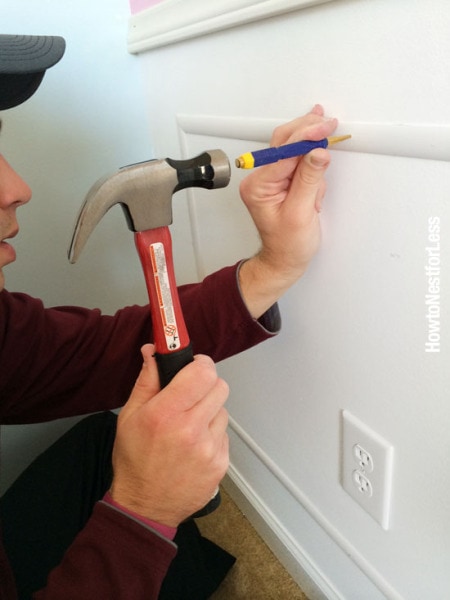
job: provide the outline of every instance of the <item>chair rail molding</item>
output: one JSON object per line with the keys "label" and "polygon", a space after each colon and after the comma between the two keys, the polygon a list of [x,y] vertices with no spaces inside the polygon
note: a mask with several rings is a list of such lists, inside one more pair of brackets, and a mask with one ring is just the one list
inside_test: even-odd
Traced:
{"label": "chair rail molding", "polygon": [[335,0],[215,0],[209,3],[202,0],[164,0],[158,4],[130,17],[128,25],[128,51],[134,54],[226,29],[320,4],[328,3]]}
{"label": "chair rail molding", "polygon": [[[338,135],[351,134],[352,138],[341,145],[336,145],[332,151],[353,152],[443,161],[450,161],[450,124],[420,123],[408,123],[366,122],[347,121],[339,123]],[[268,143],[274,128],[284,123],[289,119],[273,118],[253,118],[218,116],[178,114],[176,117],[181,137],[191,134],[203,135]]]}

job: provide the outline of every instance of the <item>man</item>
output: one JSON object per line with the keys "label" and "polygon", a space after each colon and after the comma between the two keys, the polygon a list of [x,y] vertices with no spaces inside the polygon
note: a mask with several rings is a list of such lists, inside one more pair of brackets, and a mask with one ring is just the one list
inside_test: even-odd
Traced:
{"label": "man", "polygon": [[[0,155],[0,423],[31,423],[75,415],[99,413],[85,419],[33,463],[4,496],[1,507],[6,554],[0,547],[0,598],[68,599],[72,598],[127,599],[175,598],[200,600],[209,597],[232,564],[233,558],[200,536],[190,516],[207,504],[228,467],[227,413],[224,406],[228,393],[227,384],[218,377],[213,362],[245,350],[279,332],[278,299],[305,271],[318,246],[320,237],[318,212],[325,189],[324,174],[330,158],[327,150],[316,150],[305,157],[286,160],[255,170],[241,184],[240,193],[261,235],[261,251],[252,258],[208,276],[202,283],[180,287],[180,298],[196,356],[194,362],[185,368],[161,391],[151,345],[146,343],[152,336],[148,307],[127,307],[112,317],[101,315],[99,311],[70,307],[45,309],[39,300],[4,290],[4,267],[15,260],[14,248],[6,240],[18,234],[17,210],[31,199],[31,190]],[[37,89],[47,69],[59,62],[64,52],[64,39],[55,37],[0,36],[0,111],[11,108],[27,100]],[[315,106],[309,114],[276,129],[270,142],[276,146],[302,139],[319,140],[333,133],[338,121],[324,118],[321,106]],[[109,410],[124,405],[117,420]]]}

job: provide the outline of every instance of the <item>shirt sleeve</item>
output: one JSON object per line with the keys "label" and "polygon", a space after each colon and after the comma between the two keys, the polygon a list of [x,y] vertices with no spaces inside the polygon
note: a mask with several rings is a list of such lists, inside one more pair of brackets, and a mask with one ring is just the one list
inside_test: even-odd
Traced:
{"label": "shirt sleeve", "polygon": [[168,526],[162,524],[146,518],[124,507],[115,501],[108,491],[103,498],[103,502],[107,504],[133,519],[140,522],[164,537],[170,540],[173,540],[177,532],[177,528]]}
{"label": "shirt sleeve", "polygon": [[61,562],[50,574],[45,588],[34,595],[34,600],[78,600],[82,598],[133,598],[133,600],[156,600],[163,580],[171,563],[177,552],[176,545],[142,523],[135,520],[103,502],[98,502],[89,521],[66,552]]}
{"label": "shirt sleeve", "polygon": [[192,341],[194,353],[204,353],[212,357],[216,362],[237,354],[277,335],[281,328],[281,318],[278,304],[274,304],[258,321],[252,317],[242,297],[238,282],[238,270],[241,262],[233,266],[224,268],[206,277],[200,287],[194,284],[187,285],[180,288],[180,296],[183,312]]}
{"label": "shirt sleeve", "polygon": [[[31,423],[113,409],[122,406],[128,398],[142,364],[140,348],[153,339],[149,308],[134,306],[119,310],[114,316],[102,315],[100,311],[74,307],[45,308],[41,301],[22,294],[11,294],[4,290],[0,294],[0,423]],[[203,282],[179,287],[181,305],[195,354],[200,353],[209,355],[217,362],[247,349],[275,335],[281,326],[277,304],[258,320],[252,318],[241,296],[237,280],[238,264],[220,270],[205,278]]]}

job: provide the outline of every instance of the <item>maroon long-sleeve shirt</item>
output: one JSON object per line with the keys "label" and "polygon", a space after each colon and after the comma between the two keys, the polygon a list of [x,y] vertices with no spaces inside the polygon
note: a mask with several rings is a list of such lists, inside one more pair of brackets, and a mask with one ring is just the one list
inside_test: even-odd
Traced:
{"label": "maroon long-sleeve shirt", "polygon": [[[102,315],[100,311],[71,307],[45,309],[40,301],[23,294],[11,294],[4,290],[0,295],[0,423],[7,424],[42,422],[54,419],[120,407],[128,397],[141,366],[140,346],[152,340],[152,330],[148,307],[128,307],[111,316]],[[35,595],[36,600],[65,600],[94,597],[146,599],[157,598],[162,581],[176,553],[176,546],[143,523],[105,503],[98,502],[87,524],[67,551],[60,565],[51,572],[46,588]],[[202,283],[179,287],[181,303],[195,353],[209,354],[216,362],[238,353],[270,337],[280,329],[279,309],[275,306],[258,321],[252,319],[240,295],[237,280],[237,266],[225,268],[207,277]],[[16,596],[14,581],[3,548],[0,544],[0,600],[14,600]]]}

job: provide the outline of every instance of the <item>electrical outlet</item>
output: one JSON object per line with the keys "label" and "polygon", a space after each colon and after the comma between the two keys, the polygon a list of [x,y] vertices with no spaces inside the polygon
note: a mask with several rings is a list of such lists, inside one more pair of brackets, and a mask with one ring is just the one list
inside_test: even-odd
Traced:
{"label": "electrical outlet", "polygon": [[360,504],[386,531],[389,527],[391,503],[394,448],[387,441],[346,410],[342,412],[343,421],[342,430],[342,459],[341,482],[342,486],[358,504]]}

